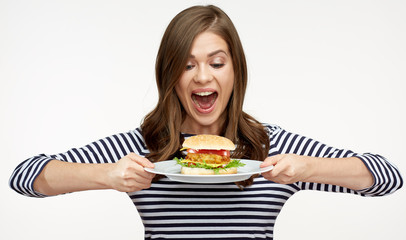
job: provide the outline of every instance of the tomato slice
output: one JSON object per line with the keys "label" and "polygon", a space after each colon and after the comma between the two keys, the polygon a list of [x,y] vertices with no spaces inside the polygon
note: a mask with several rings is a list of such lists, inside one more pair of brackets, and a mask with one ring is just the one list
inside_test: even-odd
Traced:
{"label": "tomato slice", "polygon": [[209,154],[214,154],[222,156],[230,157],[230,151],[228,150],[216,150],[200,149],[199,150],[193,149],[188,149],[187,151],[188,153],[192,153]]}

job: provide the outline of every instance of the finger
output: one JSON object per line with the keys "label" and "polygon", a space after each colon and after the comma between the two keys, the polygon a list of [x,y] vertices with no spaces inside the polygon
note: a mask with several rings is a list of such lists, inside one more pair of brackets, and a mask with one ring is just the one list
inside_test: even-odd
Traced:
{"label": "finger", "polygon": [[286,172],[289,167],[289,165],[284,161],[278,161],[274,166],[274,167],[269,173],[269,177],[276,180],[277,179],[283,177],[284,173]]}
{"label": "finger", "polygon": [[122,165],[122,177],[125,179],[135,179],[138,175],[145,178],[152,179],[155,175],[155,174],[145,171],[144,167],[139,164],[136,162],[130,159],[130,157],[126,156],[123,159],[124,161]]}
{"label": "finger", "polygon": [[127,155],[132,161],[134,161],[140,165],[144,167],[154,168],[154,164],[151,162],[146,158],[140,156],[134,153],[131,153]]}
{"label": "finger", "polygon": [[137,172],[137,174],[143,178],[148,180],[150,183],[151,181],[155,176],[155,175],[156,174],[145,171],[145,169],[141,169],[143,170],[141,172]]}
{"label": "finger", "polygon": [[141,176],[137,176],[134,180],[134,185],[142,189],[149,188],[151,186],[151,182],[152,178],[145,178]]}
{"label": "finger", "polygon": [[269,175],[267,175],[271,178],[273,178],[273,179],[278,177],[282,170],[280,166],[278,165],[276,165],[270,172],[269,170]]}
{"label": "finger", "polygon": [[148,177],[138,176],[134,179],[140,184],[148,185],[151,184],[151,181],[153,177],[152,178]]}
{"label": "finger", "polygon": [[149,188],[151,186],[151,182],[139,182],[134,179],[130,179],[132,180],[129,180],[124,184],[123,189],[124,191],[129,192],[137,191],[143,189]]}
{"label": "finger", "polygon": [[153,173],[147,172],[144,168],[144,167],[133,161],[130,167],[134,171],[135,175],[137,175],[150,180],[156,175]]}
{"label": "finger", "polygon": [[267,157],[260,166],[262,168],[273,165],[277,165],[276,164],[279,160],[280,159],[280,155],[274,155],[276,156]]}
{"label": "finger", "polygon": [[151,174],[147,172],[146,171],[146,175],[143,173],[139,174],[134,172],[131,176],[125,179],[122,184],[124,191],[129,192],[148,188],[151,186],[151,182],[155,174]]}

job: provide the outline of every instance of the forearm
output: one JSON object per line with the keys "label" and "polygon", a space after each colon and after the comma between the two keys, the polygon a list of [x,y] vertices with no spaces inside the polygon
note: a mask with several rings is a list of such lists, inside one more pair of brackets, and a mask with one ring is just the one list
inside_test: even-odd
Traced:
{"label": "forearm", "polygon": [[103,189],[109,188],[107,179],[108,173],[112,166],[112,164],[95,164],[73,163],[65,162],[54,160],[48,163],[34,182],[34,187],[35,191],[47,195],[56,195],[64,193],[88,190]]}
{"label": "forearm", "polygon": [[[354,193],[366,196],[383,196],[394,192],[403,186],[403,179],[399,171],[400,170],[381,155],[369,153],[358,154],[348,150],[334,148],[309,138],[288,132],[276,126],[270,126],[270,131],[274,132],[270,140],[275,147],[270,152],[271,156],[265,159],[261,167],[265,167],[270,165],[274,165],[273,170],[262,174],[266,179],[279,183],[286,184],[296,183],[299,188],[305,190],[347,191],[346,189],[355,190]],[[332,184],[323,189],[320,188],[320,184]],[[301,155],[307,155],[316,156],[321,158],[306,157]],[[335,186],[341,186],[347,189],[333,187]],[[305,184],[307,183],[321,183],[319,184]]]}
{"label": "forearm", "polygon": [[342,158],[318,158],[314,157],[300,156],[305,158],[308,167],[309,175],[304,181],[309,182],[322,183],[336,185],[344,187],[355,190],[359,190],[367,188],[372,186],[374,182],[374,179],[371,173],[360,159],[356,157]]}

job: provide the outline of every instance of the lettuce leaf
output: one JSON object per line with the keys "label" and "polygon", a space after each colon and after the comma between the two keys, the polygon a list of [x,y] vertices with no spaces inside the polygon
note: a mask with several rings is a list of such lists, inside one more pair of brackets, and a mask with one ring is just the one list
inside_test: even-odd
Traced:
{"label": "lettuce leaf", "polygon": [[226,168],[238,167],[236,168],[241,167],[242,167],[246,165],[246,164],[243,163],[239,160],[233,160],[224,167]]}
{"label": "lettuce leaf", "polygon": [[184,160],[183,158],[179,158],[175,157],[174,159],[177,163],[178,164],[184,167],[197,168],[201,168],[214,170],[215,174],[219,174],[219,170],[222,169],[224,169],[236,167],[242,167],[246,165],[239,160],[232,159],[226,166],[222,167],[213,167],[204,163],[195,163],[195,165],[190,165],[189,167],[187,162],[180,162]]}

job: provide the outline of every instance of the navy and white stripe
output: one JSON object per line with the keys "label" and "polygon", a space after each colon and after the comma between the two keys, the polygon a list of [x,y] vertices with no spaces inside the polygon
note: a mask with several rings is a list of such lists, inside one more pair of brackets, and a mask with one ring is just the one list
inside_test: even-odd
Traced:
{"label": "navy and white stripe", "polygon": [[[254,184],[241,191],[234,183],[218,184],[191,184],[174,182],[164,178],[152,184],[151,188],[128,194],[137,208],[145,227],[145,239],[272,239],[275,221],[285,202],[295,193],[301,190],[315,190],[333,192],[349,193],[364,196],[381,196],[390,194],[402,187],[403,181],[397,168],[391,164],[382,156],[369,153],[363,154],[358,154],[351,151],[331,147],[309,138],[288,132],[275,125],[265,125],[270,137],[270,144],[269,156],[286,153],[332,158],[357,157],[361,159],[374,176],[375,182],[370,188],[357,191],[334,185],[302,182],[286,185],[274,183],[261,177],[254,179]],[[53,159],[69,162],[92,163],[114,163],[131,152],[144,156],[148,153],[140,129],[111,136],[92,143],[82,148],[75,148],[61,154],[51,155],[42,154],[28,159],[17,166],[10,179],[10,186],[17,192],[27,196],[36,197],[46,197],[33,189],[33,182],[47,163]]]}

